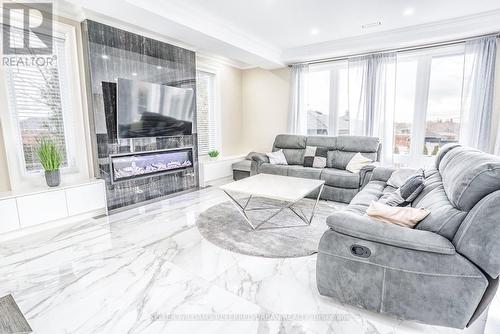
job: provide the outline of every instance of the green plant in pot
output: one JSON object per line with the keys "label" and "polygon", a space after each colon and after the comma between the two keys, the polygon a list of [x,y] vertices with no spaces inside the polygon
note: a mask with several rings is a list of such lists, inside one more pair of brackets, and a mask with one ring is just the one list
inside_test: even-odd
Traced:
{"label": "green plant in pot", "polygon": [[215,150],[212,150],[208,151],[208,154],[210,158],[215,158],[219,156],[219,151],[214,149]]}
{"label": "green plant in pot", "polygon": [[38,145],[36,153],[41,164],[45,171],[45,177],[48,187],[57,187],[60,183],[60,170],[59,170],[61,163],[61,154],[58,147],[53,141],[49,139],[43,138],[38,141]]}

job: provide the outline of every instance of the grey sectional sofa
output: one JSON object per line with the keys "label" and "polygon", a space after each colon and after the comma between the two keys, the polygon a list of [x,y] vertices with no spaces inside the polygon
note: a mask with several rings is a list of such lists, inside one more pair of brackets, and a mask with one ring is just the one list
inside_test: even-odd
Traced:
{"label": "grey sectional sofa", "polygon": [[381,167],[375,168],[371,181],[352,200],[346,211],[333,213],[327,220],[329,228],[321,238],[317,259],[317,284],[320,293],[346,303],[378,312],[431,324],[459,328],[463,328],[474,321],[486,308],[493,297],[498,285],[500,269],[500,157],[486,154],[473,149],[450,145],[443,148],[436,158],[435,167],[425,171],[425,188],[411,206],[428,208],[432,213],[417,225],[414,230],[370,219],[365,212],[371,201],[377,201],[384,193],[396,190],[385,184],[394,170]]}
{"label": "grey sectional sofa", "polygon": [[[355,154],[360,152],[366,157],[375,161],[380,161],[380,152],[381,146],[378,138],[373,137],[347,136],[330,137],[326,136],[314,136],[286,135],[282,134],[276,137],[272,148],[273,152],[282,149],[287,161],[288,165],[271,165],[266,155],[262,153],[252,155],[251,174],[263,173],[325,180],[325,186],[320,198],[324,199],[348,203],[369,180],[375,165],[366,166],[358,173],[352,173],[345,170],[348,163]],[[306,146],[324,147],[328,148],[327,168],[317,168],[303,167],[304,155]],[[315,198],[318,194],[311,194]]]}

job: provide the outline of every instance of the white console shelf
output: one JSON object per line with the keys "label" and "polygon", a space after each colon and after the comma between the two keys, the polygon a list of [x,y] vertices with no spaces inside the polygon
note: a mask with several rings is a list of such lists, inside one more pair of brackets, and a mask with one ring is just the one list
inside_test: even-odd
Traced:
{"label": "white console shelf", "polygon": [[5,193],[0,193],[0,239],[9,239],[24,234],[94,216],[107,214],[105,184],[103,180],[94,179],[83,182],[62,185],[52,188],[46,187],[24,191],[17,191]]}

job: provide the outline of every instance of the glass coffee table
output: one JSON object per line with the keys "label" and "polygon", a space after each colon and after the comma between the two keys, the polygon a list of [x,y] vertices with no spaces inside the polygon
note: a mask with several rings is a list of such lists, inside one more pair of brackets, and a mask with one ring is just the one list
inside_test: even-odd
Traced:
{"label": "glass coffee table", "polygon": [[[321,195],[325,181],[285,176],[266,174],[258,174],[253,176],[246,178],[220,186],[220,189],[224,191],[253,230],[257,230],[264,224],[284,210],[289,209],[302,220],[306,225],[310,225],[314,216],[315,211]],[[313,206],[311,215],[308,218],[301,209],[294,207],[295,204],[314,191],[320,189]],[[271,205],[264,207],[249,207],[251,200],[256,197],[273,199],[281,202],[282,204],[278,206]],[[274,209],[276,210],[262,221],[255,222],[249,218],[248,213],[255,210],[269,210]],[[242,204],[235,198],[235,193],[241,194],[250,196]],[[285,228],[302,226],[304,225],[296,225],[282,226],[280,225],[273,228]]]}

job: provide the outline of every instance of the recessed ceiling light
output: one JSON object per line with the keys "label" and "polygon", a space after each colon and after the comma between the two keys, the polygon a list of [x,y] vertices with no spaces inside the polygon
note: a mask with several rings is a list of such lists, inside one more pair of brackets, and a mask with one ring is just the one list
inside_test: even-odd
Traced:
{"label": "recessed ceiling light", "polygon": [[162,69],[162,66],[158,66],[160,65],[156,66],[157,69]]}
{"label": "recessed ceiling light", "polygon": [[137,74],[138,73],[134,72],[133,71],[132,76],[137,76]]}
{"label": "recessed ceiling light", "polygon": [[414,9],[414,8],[409,7],[411,8],[407,8],[403,11],[403,15],[405,16],[409,16],[413,14],[415,10]]}
{"label": "recessed ceiling light", "polygon": [[363,30],[364,29],[371,28],[382,25],[380,21],[376,22],[369,23],[362,25]]}
{"label": "recessed ceiling light", "polygon": [[310,32],[311,34],[312,35],[316,35],[320,33],[318,32],[320,32],[318,28],[312,28]]}
{"label": "recessed ceiling light", "polygon": [[109,56],[105,54],[102,54],[101,58],[102,56],[102,59],[108,60],[106,59],[109,59]]}

